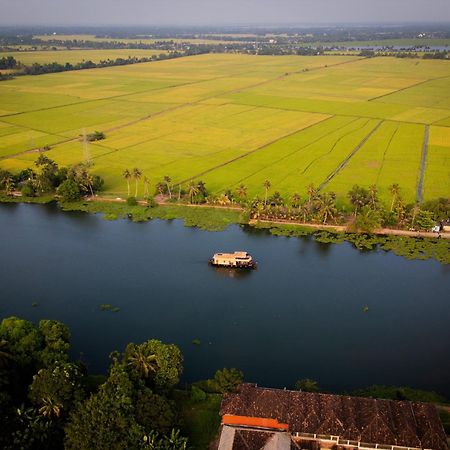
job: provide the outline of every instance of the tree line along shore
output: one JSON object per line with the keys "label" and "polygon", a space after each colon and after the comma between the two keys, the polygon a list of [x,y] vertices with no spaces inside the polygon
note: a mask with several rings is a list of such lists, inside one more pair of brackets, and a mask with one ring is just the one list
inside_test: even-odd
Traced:
{"label": "tree line along shore", "polygon": [[[347,241],[362,249],[380,248],[393,251],[406,257],[424,259],[432,257],[444,263],[449,263],[448,220],[450,213],[450,199],[442,198],[420,204],[407,204],[402,198],[400,185],[395,184],[390,187],[391,201],[387,206],[378,199],[376,186],[363,187],[356,185],[349,191],[347,203],[338,202],[333,192],[323,192],[311,184],[304,195],[296,194],[287,199],[278,192],[272,190],[270,180],[265,180],[261,188],[261,195],[253,198],[248,198],[246,185],[241,184],[234,190],[228,190],[218,195],[209,193],[206,184],[200,180],[192,180],[184,184],[174,184],[168,175],[155,184],[138,168],[124,169],[123,176],[128,195],[126,199],[104,196],[101,192],[104,183],[101,177],[91,173],[92,163],[86,162],[67,167],[59,167],[57,163],[41,153],[33,166],[15,175],[5,170],[0,171],[0,188],[3,192],[2,201],[46,202],[57,199],[65,210],[76,209],[95,212],[103,212],[107,218],[128,217],[136,221],[154,218],[183,218],[192,224],[208,229],[219,229],[231,223],[242,223],[268,229],[274,234],[297,236],[313,234],[319,242],[340,242]],[[94,133],[88,139],[102,139],[98,134]]]}

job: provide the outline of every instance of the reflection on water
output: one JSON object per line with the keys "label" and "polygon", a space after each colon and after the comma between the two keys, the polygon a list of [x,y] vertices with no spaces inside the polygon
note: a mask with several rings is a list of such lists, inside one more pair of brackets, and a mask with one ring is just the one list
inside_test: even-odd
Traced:
{"label": "reflection on water", "polygon": [[[61,320],[71,328],[73,356],[81,354],[92,372],[103,372],[109,363],[108,353],[122,349],[129,342],[157,338],[179,345],[185,357],[185,381],[211,377],[219,367],[236,367],[244,371],[247,380],[270,386],[291,386],[298,378],[314,378],[326,389],[343,390],[372,384],[405,385],[436,390],[450,395],[450,358],[446,358],[450,350],[449,268],[434,261],[410,261],[382,251],[360,252],[347,243],[338,245],[318,243],[309,236],[298,238],[274,237],[266,230],[234,226],[223,232],[212,233],[186,227],[179,221],[155,221],[137,224],[128,220],[106,221],[99,216],[81,213],[62,213],[55,206],[19,205],[0,205],[0,227],[3,238],[0,242],[0,252],[3,262],[0,272],[0,317],[15,315],[36,321],[45,318]],[[259,264],[257,270],[240,270],[212,267],[207,263],[212,254],[224,250],[247,250]],[[100,311],[102,302],[121,309],[116,313]],[[193,339],[199,339],[203,345],[192,346]]]}
{"label": "reflection on water", "polygon": [[250,276],[251,276],[252,272],[257,269],[230,268],[224,267],[217,267],[211,266],[211,268],[218,276],[227,278],[236,279],[244,279]]}

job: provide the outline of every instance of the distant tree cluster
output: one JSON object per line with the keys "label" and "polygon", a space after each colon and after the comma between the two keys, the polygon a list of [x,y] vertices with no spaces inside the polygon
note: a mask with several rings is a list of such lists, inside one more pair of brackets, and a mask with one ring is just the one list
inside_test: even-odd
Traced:
{"label": "distant tree cluster", "polygon": [[11,56],[6,56],[8,57],[4,57],[0,58],[0,70],[3,69],[9,70],[18,67],[18,64],[15,58]]}
{"label": "distant tree cluster", "polygon": [[136,57],[120,58],[103,60],[97,63],[95,63],[90,60],[84,61],[74,64],[53,62],[45,64],[34,63],[31,65],[20,65],[20,71],[14,74],[17,75],[36,75],[77,70],[127,65],[155,61],[161,59],[167,59],[167,55],[153,55],[149,57]]}

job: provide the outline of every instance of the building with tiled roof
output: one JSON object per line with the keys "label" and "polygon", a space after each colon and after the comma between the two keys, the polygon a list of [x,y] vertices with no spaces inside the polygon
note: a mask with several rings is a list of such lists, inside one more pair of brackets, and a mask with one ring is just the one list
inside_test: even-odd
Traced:
{"label": "building with tiled roof", "polygon": [[413,449],[448,450],[446,437],[436,407],[430,404],[356,397],[262,388],[252,384],[243,384],[236,393],[231,393],[224,396],[221,408],[222,424],[218,450],[293,450],[306,449],[310,450],[329,449],[339,450],[370,449],[396,450]]}

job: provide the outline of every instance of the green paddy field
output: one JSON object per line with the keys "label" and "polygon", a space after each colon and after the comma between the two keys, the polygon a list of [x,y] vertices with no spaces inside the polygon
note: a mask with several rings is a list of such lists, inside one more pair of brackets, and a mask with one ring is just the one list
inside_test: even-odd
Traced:
{"label": "green paddy field", "polygon": [[192,179],[202,179],[209,190],[216,193],[245,184],[250,195],[263,195],[263,180],[270,179],[273,188],[287,197],[295,192],[305,195],[306,186],[311,183],[336,192],[342,200],[355,183],[365,186],[376,183],[381,197],[389,202],[388,186],[396,182],[401,186],[404,199],[409,202],[415,201],[421,172],[422,151],[426,151],[423,194],[424,200],[450,195],[450,65],[449,61],[387,58],[364,59],[356,56],[256,56],[237,54],[210,54],[134,65],[21,77],[0,83],[0,168],[18,170],[30,166],[37,157],[36,148],[51,145],[48,156],[64,166],[82,161],[86,154],[79,136],[84,132],[103,131],[107,139],[89,145],[88,152],[94,163],[93,170],[105,178],[105,190],[112,195],[126,196],[127,185],[121,174],[125,168],[138,167],[155,184],[168,174],[175,183],[186,183]]}

